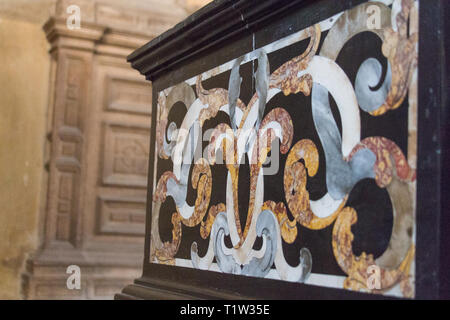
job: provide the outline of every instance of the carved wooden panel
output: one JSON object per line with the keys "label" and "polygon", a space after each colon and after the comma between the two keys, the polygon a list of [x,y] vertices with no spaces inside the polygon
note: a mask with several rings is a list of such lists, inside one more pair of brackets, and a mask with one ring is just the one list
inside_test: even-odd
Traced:
{"label": "carved wooden panel", "polygon": [[124,79],[112,77],[107,78],[105,94],[106,94],[105,101],[105,109],[112,111],[118,111],[136,113],[150,115],[152,110],[147,106],[151,105],[152,99],[151,91],[147,83],[143,81],[138,81],[130,79]]}
{"label": "carved wooden panel", "polygon": [[55,224],[50,227],[48,237],[59,241],[63,241],[73,246],[77,246],[77,239],[76,235],[79,224],[79,211],[80,205],[79,201],[81,176],[80,171],[83,156],[82,151],[83,145],[82,132],[84,128],[84,120],[83,116],[84,108],[88,98],[88,82],[90,58],[89,53],[81,53],[71,50],[61,50],[58,57],[60,66],[56,75],[57,87],[57,93],[55,98],[54,125],[52,132],[52,149],[53,151],[51,165],[49,193],[49,208],[54,216]]}
{"label": "carved wooden panel", "polygon": [[147,183],[148,157],[149,151],[149,130],[145,128],[132,127],[125,124],[118,125],[112,124],[105,124],[103,159],[103,163],[102,182],[106,185],[137,187],[145,187]]}
{"label": "carved wooden panel", "polygon": [[[47,198],[42,224],[42,244],[30,261],[24,279],[27,279],[26,292],[28,298],[88,298],[112,298],[113,294],[138,275],[143,253],[147,178],[151,115],[152,89],[151,84],[143,80],[137,71],[131,69],[125,58],[129,53],[181,18],[174,13],[162,13],[152,20],[156,13],[151,10],[137,10],[112,4],[108,1],[74,0],[57,0],[55,14],[43,27],[51,45],[50,54],[52,60],[51,85],[48,128],[48,162],[45,168],[49,170]],[[82,274],[82,290],[70,291],[66,286],[66,267],[73,264],[80,266]],[[68,5],[76,4],[81,8],[82,18],[81,29],[68,30],[66,22]]]}
{"label": "carved wooden panel", "polygon": [[94,77],[97,84],[97,89],[93,96],[93,105],[91,110],[88,155],[91,160],[91,164],[87,169],[88,174],[86,200],[86,209],[95,214],[86,217],[86,224],[90,246],[107,245],[117,241],[126,246],[141,243],[144,230],[144,223],[149,150],[151,111],[151,85],[145,82],[121,60],[110,57],[99,56],[94,71]]}
{"label": "carved wooden panel", "polygon": [[99,197],[98,201],[100,218],[99,226],[100,230],[100,233],[111,234],[119,234],[135,236],[143,236],[145,228],[145,214],[146,202],[144,199],[140,198]]}

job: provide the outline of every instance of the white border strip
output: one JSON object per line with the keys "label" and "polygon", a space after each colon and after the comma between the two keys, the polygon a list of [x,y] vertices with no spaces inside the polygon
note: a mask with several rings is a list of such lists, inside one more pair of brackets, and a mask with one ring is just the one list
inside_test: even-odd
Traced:
{"label": "white border strip", "polygon": [[[332,288],[344,290],[344,282],[347,277],[345,276],[340,276],[325,274],[315,273],[311,273],[308,278],[304,283],[306,285],[310,285],[314,286]],[[389,290],[383,293],[383,296],[403,297],[399,283],[396,286]],[[191,261],[192,260],[176,258],[175,261],[175,266],[180,267],[184,267],[194,269],[194,267]],[[264,279],[281,280],[276,270],[277,269],[271,269]],[[209,270],[200,270],[203,271],[209,271],[214,272],[223,273],[220,269],[217,263],[212,263]],[[251,278],[253,276],[247,276]]]}

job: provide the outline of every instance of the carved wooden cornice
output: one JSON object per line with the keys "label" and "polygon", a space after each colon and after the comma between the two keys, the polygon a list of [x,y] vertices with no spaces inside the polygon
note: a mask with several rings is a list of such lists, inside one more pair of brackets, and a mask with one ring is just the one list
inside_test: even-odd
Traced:
{"label": "carved wooden cornice", "polygon": [[142,34],[124,31],[120,31],[92,22],[83,22],[80,29],[69,29],[66,24],[66,19],[59,17],[51,17],[43,27],[44,31],[51,46],[51,52],[56,48],[65,48],[92,51],[95,51],[102,54],[125,57],[133,50],[143,45],[148,41],[149,37]]}
{"label": "carved wooden cornice", "polygon": [[[59,0],[56,5],[56,9],[54,13],[43,26],[44,31],[51,46],[51,52],[56,48],[65,48],[92,51],[102,54],[121,57],[125,57],[133,50],[142,46],[155,36],[171,26],[183,16],[178,17],[180,13],[166,13],[148,9],[139,10],[119,7],[115,4],[104,1],[78,0],[71,1]],[[69,29],[67,22],[71,15],[65,10],[71,5],[77,5],[80,9],[80,29]]]}
{"label": "carved wooden cornice", "polygon": [[[72,30],[67,27],[66,19],[58,17],[51,17],[45,24],[43,28],[48,40],[52,47],[51,51],[57,47],[62,48],[74,48],[92,51],[94,50],[94,42],[100,40],[105,32],[105,28],[94,23],[84,22],[83,23],[80,29],[74,29]],[[70,41],[66,40],[70,39]],[[77,40],[79,41],[72,41]]]}

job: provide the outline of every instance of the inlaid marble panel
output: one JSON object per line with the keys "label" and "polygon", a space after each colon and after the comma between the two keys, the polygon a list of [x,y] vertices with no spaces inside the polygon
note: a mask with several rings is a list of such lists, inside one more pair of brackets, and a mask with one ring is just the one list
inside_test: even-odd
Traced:
{"label": "inlaid marble panel", "polygon": [[418,2],[411,0],[383,0],[364,3],[198,75],[158,93],[156,127],[152,213],[150,262],[226,273],[398,296],[413,297],[415,269],[415,200],[416,162]]}

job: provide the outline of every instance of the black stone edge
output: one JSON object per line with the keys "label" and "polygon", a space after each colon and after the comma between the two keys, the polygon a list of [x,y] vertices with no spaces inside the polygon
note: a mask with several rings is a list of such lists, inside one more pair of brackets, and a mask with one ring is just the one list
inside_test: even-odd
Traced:
{"label": "black stone edge", "polygon": [[276,16],[291,11],[294,7],[298,8],[314,2],[314,0],[216,0],[199,10],[177,25],[148,43],[128,56],[128,62],[149,80],[153,80],[166,70],[170,69],[175,65],[211,48],[221,44],[237,35],[243,35],[251,32],[257,25],[270,21]]}
{"label": "black stone edge", "polygon": [[441,245],[440,252],[440,271],[439,276],[440,286],[440,290],[439,294],[441,299],[450,299],[450,207],[450,186],[447,182],[450,181],[450,103],[449,95],[450,90],[450,58],[449,54],[450,50],[450,2],[442,0],[440,13],[442,38],[442,45],[440,50],[442,63],[441,76],[441,85],[442,115],[441,119],[442,123],[441,129],[442,149],[442,157],[441,195],[441,209],[440,232],[441,237],[440,241]]}
{"label": "black stone edge", "polygon": [[223,291],[185,284],[178,282],[173,282],[157,279],[155,278],[144,277],[135,280],[135,283],[124,288],[123,291],[115,296],[116,299],[127,300],[137,300],[141,299],[150,300],[216,300],[232,300],[236,299],[243,300],[249,300],[249,297],[234,294]]}
{"label": "black stone edge", "polygon": [[[219,272],[203,271],[205,278],[211,278],[210,285],[191,283],[180,278],[179,274],[170,280],[144,276],[134,281],[134,284],[129,285],[122,290],[122,292],[115,295],[115,299],[120,300],[238,300],[296,300],[300,299],[305,300],[335,300],[339,299],[354,300],[399,300],[399,298],[375,294],[365,293],[342,289],[305,285],[297,283],[285,282],[281,286],[279,280],[265,279],[240,276],[236,276],[232,279],[229,275],[223,275]],[[235,286],[235,290],[223,289],[220,285],[225,281],[230,282]],[[187,280],[192,272],[190,268],[178,267],[187,273],[181,276]],[[298,285],[305,287],[299,293],[298,289]],[[303,291],[307,287],[308,295]],[[156,265],[159,267],[168,267]]]}
{"label": "black stone edge", "polygon": [[[416,227],[417,225],[416,254],[416,299],[437,299],[446,297],[442,293],[444,277],[448,272],[448,251],[449,243],[445,243],[448,238],[448,224],[444,226],[443,222],[448,218],[449,211],[444,202],[448,203],[442,188],[445,183],[443,177],[449,165],[443,162],[443,154],[448,143],[445,138],[449,126],[444,119],[447,113],[446,98],[445,53],[444,46],[445,35],[443,10],[448,4],[448,0],[437,0],[432,6],[429,2],[419,1],[419,26],[418,97],[417,186]],[[447,267],[445,264],[443,259],[447,259]]]}

